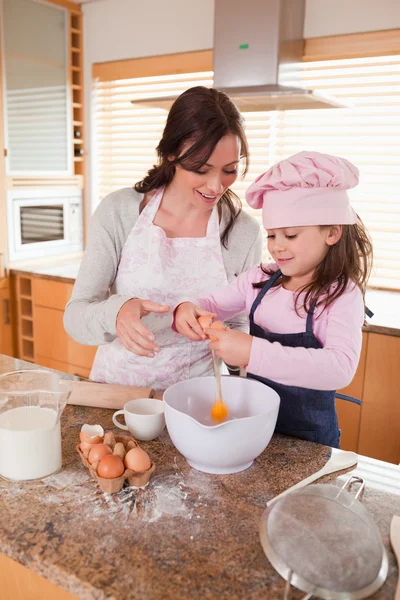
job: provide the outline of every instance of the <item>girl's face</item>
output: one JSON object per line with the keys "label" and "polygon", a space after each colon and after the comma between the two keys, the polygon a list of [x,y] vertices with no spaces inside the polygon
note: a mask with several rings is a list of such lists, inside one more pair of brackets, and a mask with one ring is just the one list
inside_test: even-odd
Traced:
{"label": "girl's face", "polygon": [[296,279],[301,279],[304,284],[309,283],[312,279],[315,269],[325,257],[328,251],[330,246],[334,245],[340,239],[342,232],[342,227],[339,225],[331,226],[309,226],[282,228],[271,230],[267,230],[268,238],[268,250],[284,275]]}
{"label": "girl's face", "polygon": [[171,185],[177,190],[196,207],[202,210],[210,210],[214,207],[225,192],[235,181],[238,175],[238,167],[240,159],[240,141],[235,135],[231,134],[220,139],[207,162],[197,171],[189,171],[177,164],[175,175]]}

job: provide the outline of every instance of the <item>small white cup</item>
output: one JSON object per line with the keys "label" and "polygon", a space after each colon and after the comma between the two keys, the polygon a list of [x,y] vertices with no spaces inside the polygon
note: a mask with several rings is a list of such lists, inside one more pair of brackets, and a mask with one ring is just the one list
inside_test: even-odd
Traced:
{"label": "small white cup", "polygon": [[[136,439],[144,441],[149,441],[154,439],[159,436],[165,426],[164,405],[163,401],[152,398],[144,398],[132,400],[125,404],[123,409],[116,411],[112,418],[115,425],[121,429],[128,430]],[[126,425],[119,423],[117,418],[120,414],[124,414]]]}

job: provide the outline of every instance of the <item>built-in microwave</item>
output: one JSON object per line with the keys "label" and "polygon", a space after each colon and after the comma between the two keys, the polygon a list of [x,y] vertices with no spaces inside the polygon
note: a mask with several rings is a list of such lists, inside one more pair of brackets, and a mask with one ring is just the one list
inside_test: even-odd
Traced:
{"label": "built-in microwave", "polygon": [[37,189],[15,189],[7,191],[7,212],[9,261],[23,260],[32,258],[78,252],[83,249],[83,222],[82,191],[78,189],[62,189],[58,190],[50,189],[41,190]]}

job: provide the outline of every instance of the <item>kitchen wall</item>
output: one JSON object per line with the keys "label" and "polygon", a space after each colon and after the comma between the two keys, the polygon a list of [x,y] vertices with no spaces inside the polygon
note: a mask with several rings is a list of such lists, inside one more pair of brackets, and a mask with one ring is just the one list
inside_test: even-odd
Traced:
{"label": "kitchen wall", "polygon": [[[127,59],[139,57],[199,50],[213,48],[213,22],[214,0],[154,0],[148,3],[141,0],[99,0],[83,5],[85,27],[84,31],[85,61],[86,124],[87,152],[90,153],[90,112],[91,72],[93,63]],[[306,38],[386,29],[400,28],[400,0],[314,0],[306,0],[306,13],[304,34]],[[88,165],[86,181],[89,212],[91,193],[90,164]]]}
{"label": "kitchen wall", "polygon": [[306,0],[306,13],[304,31],[304,37],[309,38],[343,34],[400,28],[400,0]]}
{"label": "kitchen wall", "polygon": [[[213,41],[214,0],[155,0],[150,3],[142,0],[102,0],[82,5],[85,18],[85,48],[87,61],[101,62],[145,56],[212,48]],[[310,0],[306,0],[305,37],[316,37],[400,27],[400,0]]]}

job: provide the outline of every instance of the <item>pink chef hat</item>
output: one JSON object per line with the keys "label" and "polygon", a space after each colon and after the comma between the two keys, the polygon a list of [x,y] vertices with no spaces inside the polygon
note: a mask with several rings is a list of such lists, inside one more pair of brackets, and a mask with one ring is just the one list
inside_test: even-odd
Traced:
{"label": "pink chef hat", "polygon": [[347,160],[339,157],[312,151],[303,151],[279,162],[257,178],[250,186],[246,192],[246,199],[249,205],[254,208],[262,208],[262,216],[265,229],[270,229],[299,226],[345,224],[353,224],[357,222],[357,215],[351,206],[346,190],[355,187],[359,180],[359,170]]}

